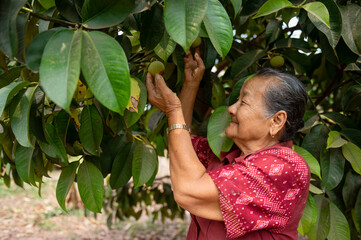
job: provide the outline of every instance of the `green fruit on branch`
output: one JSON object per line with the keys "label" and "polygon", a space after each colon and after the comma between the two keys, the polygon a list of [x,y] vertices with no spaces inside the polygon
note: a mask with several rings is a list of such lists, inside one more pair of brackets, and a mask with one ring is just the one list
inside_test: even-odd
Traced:
{"label": "green fruit on branch", "polygon": [[164,64],[162,62],[158,61],[155,61],[151,63],[148,67],[148,72],[150,72],[153,77],[158,73],[159,74],[163,74],[163,73],[165,69]]}
{"label": "green fruit on branch", "polygon": [[200,37],[197,37],[193,43],[192,43],[191,47],[195,48],[201,45],[202,41]]}
{"label": "green fruit on branch", "polygon": [[274,56],[276,57],[272,57],[270,61],[270,65],[275,68],[278,68],[283,66],[285,61],[284,62],[284,58],[281,56]]}

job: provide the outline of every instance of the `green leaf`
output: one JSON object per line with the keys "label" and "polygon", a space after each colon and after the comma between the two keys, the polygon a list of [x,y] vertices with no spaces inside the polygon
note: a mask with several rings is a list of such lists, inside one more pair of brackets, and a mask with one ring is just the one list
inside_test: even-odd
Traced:
{"label": "green leaf", "polygon": [[48,9],[55,6],[55,0],[39,0],[37,1],[41,4],[43,8]]}
{"label": "green leaf", "polygon": [[319,2],[313,2],[302,5],[302,8],[306,10],[307,12],[315,17],[324,24],[331,28],[330,23],[330,18],[329,13],[326,7],[323,3]]}
{"label": "green leaf", "polygon": [[46,140],[49,142],[51,150],[50,148],[50,150],[55,152],[56,157],[60,158],[62,162],[66,164],[68,163],[66,150],[64,146],[62,141],[56,131],[55,127],[52,125],[48,123],[46,123],[45,126]]}
{"label": "green leaf", "polygon": [[226,97],[225,93],[225,90],[221,84],[221,83],[214,81],[212,85],[212,91],[211,104],[214,109],[220,106],[226,105],[225,104]]}
{"label": "green leaf", "polygon": [[350,49],[355,53],[359,55],[361,54],[361,37],[359,29],[361,28],[361,8],[359,5],[352,3],[345,5],[338,5],[341,13],[342,15],[342,34],[341,34],[345,42]]}
{"label": "green leaf", "polygon": [[26,59],[25,57],[27,67],[33,72],[39,72],[41,61],[42,56],[44,51],[44,49],[50,38],[57,32],[63,29],[65,29],[61,27],[57,28],[53,28],[47,31],[42,32],[35,36],[35,37],[28,47],[26,53]]}
{"label": "green leaf", "polygon": [[248,68],[258,60],[266,55],[266,53],[265,51],[260,49],[255,49],[257,50],[252,50],[248,51],[244,54],[237,58],[232,65],[231,72],[231,76],[235,78],[238,78],[240,74]]}
{"label": "green leaf", "polygon": [[346,176],[342,190],[342,195],[343,199],[346,209],[350,209],[353,207],[356,200],[357,194],[361,186],[361,176],[350,169],[346,175]]}
{"label": "green leaf", "polygon": [[140,80],[136,79],[139,85],[140,89],[140,95],[138,105],[138,113],[136,112],[125,111],[124,116],[124,120],[128,128],[137,122],[144,112],[146,103],[147,103],[147,91],[146,87]]}
{"label": "green leaf", "polygon": [[310,184],[309,187],[309,192],[319,195],[319,194],[323,194],[324,192],[320,189],[312,184]]}
{"label": "green leaf", "polygon": [[243,85],[247,80],[251,79],[254,75],[255,74],[251,74],[251,75],[246,76],[237,81],[235,85],[234,84],[233,89],[230,95],[229,100],[229,104],[227,105],[232,105],[236,102],[237,102],[238,97],[240,96],[240,92]]}
{"label": "green leaf", "polygon": [[329,240],[331,240],[350,239],[350,230],[348,222],[346,218],[340,209],[334,204],[331,201],[329,202],[330,206],[330,229],[327,238]]}
{"label": "green leaf", "polygon": [[333,189],[339,184],[342,179],[344,175],[344,172],[345,158],[343,157],[341,149],[330,149],[330,150],[326,152],[326,150],[321,152],[320,161],[321,159],[322,179],[321,186],[324,191]]}
{"label": "green leaf", "polygon": [[99,156],[100,154],[100,144],[102,140],[103,136],[103,126],[102,119],[96,107],[92,105],[84,107],[81,114],[80,124],[79,135],[80,140],[85,150],[94,155]]}
{"label": "green leaf", "polygon": [[17,78],[19,77],[22,69],[22,67],[14,67],[8,70],[8,72],[5,72],[0,75],[0,88],[2,88],[6,86],[12,82]]}
{"label": "green leaf", "polygon": [[78,166],[78,162],[74,162],[69,165],[69,166],[62,168],[62,170],[56,186],[56,196],[58,203],[65,212],[66,210],[65,201],[71,187],[72,186],[75,179],[76,174],[76,170]]}
{"label": "green leaf", "polygon": [[104,192],[104,180],[102,175],[99,169],[93,164],[84,160],[78,169],[77,182],[80,196],[86,208],[94,212],[100,213],[102,208]]}
{"label": "green leaf", "polygon": [[229,113],[227,111],[227,107],[225,106],[221,106],[214,110],[214,111],[210,117],[209,122],[207,128],[207,139],[210,147],[214,154],[220,159],[220,155],[221,151],[229,151],[233,144],[233,140],[227,137],[225,133],[225,130],[228,126],[231,120]]}
{"label": "green leaf", "polygon": [[80,73],[82,35],[82,30],[73,31],[68,29],[64,29],[57,32],[52,36],[46,45],[42,56],[40,68],[40,82],[47,95],[57,104],[69,112],[69,108],[77,85]]}
{"label": "green leaf", "polygon": [[232,6],[233,4],[234,12],[234,17],[235,19],[237,15],[240,11],[242,7],[242,0],[231,0]]}
{"label": "green leaf", "polygon": [[316,204],[317,210],[317,218],[315,222],[311,227],[310,230],[307,235],[309,238],[311,240],[326,239],[327,236],[330,228],[330,217],[329,219],[330,211],[329,212],[330,207],[328,201],[323,195],[315,195],[314,198]]}
{"label": "green leaf", "polygon": [[139,13],[144,11],[149,10],[149,5],[150,7],[158,1],[156,0],[135,0],[135,7],[132,11],[132,13]]}
{"label": "green leaf", "polygon": [[33,148],[29,148],[21,146],[22,145],[18,145],[16,146],[15,157],[15,164],[17,171],[18,174],[23,181],[29,184],[36,186],[34,175],[34,164],[32,158],[34,150]]}
{"label": "green leaf", "polygon": [[205,38],[205,49],[203,58],[204,64],[206,69],[213,67],[215,63],[218,54],[217,53],[217,52],[208,37],[206,40]]}
{"label": "green leaf", "polygon": [[113,162],[120,149],[126,144],[125,138],[122,136],[118,136],[114,138],[112,138],[108,141],[107,142],[105,138],[102,143],[102,148],[103,152],[101,153],[100,158],[101,170],[104,177],[105,177],[110,173],[111,173]]}
{"label": "green leaf", "polygon": [[30,84],[30,82],[14,82],[0,89],[0,117],[2,114],[4,109],[9,102],[10,102],[14,95],[15,95],[22,89]]}
{"label": "green leaf", "polygon": [[360,111],[360,103],[359,105],[361,98],[361,86],[357,85],[354,85],[351,87],[343,94],[341,102],[342,108],[346,111]]}
{"label": "green leaf", "polygon": [[308,17],[318,30],[325,34],[330,44],[333,48],[335,48],[341,36],[342,26],[342,17],[339,9],[337,4],[332,0],[320,0],[319,2],[323,3],[326,7],[328,11],[329,15],[330,22],[329,27],[325,24],[314,15],[308,12]]}
{"label": "green leaf", "polygon": [[328,113],[324,113],[321,115],[326,117],[326,118],[331,120],[337,124],[342,128],[353,128],[357,129],[357,126],[347,117],[338,112],[326,112]]}
{"label": "green leaf", "polygon": [[105,0],[101,1],[95,0],[85,0],[82,9],[82,17],[83,25],[87,28],[94,29],[98,29],[110,27],[120,23],[129,15],[134,7],[134,0],[120,0],[116,1],[112,0]]}
{"label": "green leaf", "polygon": [[329,136],[327,140],[327,147],[325,148],[338,148],[342,146],[348,142],[346,140],[342,138],[340,133],[336,131],[331,131],[330,133],[329,131]]}
{"label": "green leaf", "polygon": [[18,41],[18,37],[16,29],[17,19],[18,13],[22,7],[26,4],[27,0],[2,0],[0,3],[0,30],[1,34],[0,43],[0,50],[10,57],[14,56],[17,50]]}
{"label": "green leaf", "polygon": [[95,31],[91,32],[84,32],[82,51],[82,59],[81,64],[82,72],[90,89],[94,95],[104,106],[113,111],[122,114],[127,105],[130,98],[130,77],[127,59],[123,50],[116,40],[101,32]]}
{"label": "green leaf", "polygon": [[309,152],[317,159],[319,159],[321,150],[326,147],[326,144],[328,135],[328,131],[327,127],[321,124],[315,126],[311,129],[310,133],[306,135],[303,141],[301,146]]}
{"label": "green leaf", "polygon": [[136,188],[148,182],[151,178],[158,165],[158,159],[156,153],[156,152],[152,146],[141,142],[140,143],[136,143],[136,146],[134,150],[133,157],[132,168],[132,172],[134,183],[134,187]]}
{"label": "green leaf", "polygon": [[284,48],[296,48],[301,50],[305,52],[310,52],[310,47],[308,43],[301,39],[289,38],[285,39],[281,39],[276,42],[275,41],[274,47],[275,49]]}
{"label": "green leaf", "polygon": [[353,220],[354,223],[356,228],[359,233],[361,232],[361,190],[359,190],[356,200],[354,208],[352,212]]}
{"label": "green leaf", "polygon": [[349,128],[345,128],[340,131],[341,135],[342,135],[350,141],[356,145],[360,148],[361,148],[361,131],[357,129]]}
{"label": "green leaf", "polygon": [[7,64],[6,57],[4,53],[0,51],[0,68],[1,66],[2,70],[7,71]]}
{"label": "green leaf", "polygon": [[29,123],[29,117],[30,113],[31,105],[35,91],[37,87],[30,87],[25,90],[23,90],[15,97],[10,106],[10,121],[12,130],[16,138],[21,145],[25,147],[34,147],[30,140]]}
{"label": "green leaf", "polygon": [[293,4],[287,0],[270,0],[268,1],[262,5],[262,7],[258,10],[257,14],[252,18],[257,18],[263,16],[268,15],[272,13],[276,12],[284,8],[289,7],[293,7]]}
{"label": "green leaf", "polygon": [[143,16],[142,19],[142,26],[140,32],[140,42],[142,47],[146,48],[147,51],[153,50],[156,47],[163,37],[165,30],[163,19],[163,8],[158,4],[156,4],[152,7],[151,11],[146,11]]}
{"label": "green leaf", "polygon": [[283,57],[284,57],[289,61],[290,61],[293,66],[295,69],[297,74],[299,74],[312,71],[314,70],[312,65],[311,60],[308,56],[302,53],[295,49],[289,49],[287,50],[282,52]]}
{"label": "green leaf", "polygon": [[131,143],[127,143],[123,145],[122,145],[120,149],[113,162],[111,173],[109,181],[110,185],[113,189],[117,189],[127,184],[132,175],[132,166],[133,152],[135,147],[136,146]]}
{"label": "green leaf", "polygon": [[218,0],[208,0],[208,5],[207,9],[206,14],[203,20],[207,33],[214,47],[220,55],[224,58],[227,54],[232,46],[233,38],[233,32],[232,25],[230,21],[229,17],[226,11],[222,5]]}
{"label": "green leaf", "polygon": [[44,176],[50,178],[50,177],[48,174],[48,169],[45,167],[48,166],[48,162],[47,161],[43,161],[46,159],[41,151],[36,151],[36,152],[33,157],[33,162],[34,160],[35,164],[34,168],[36,173],[37,173],[36,175],[40,177],[40,178]]}
{"label": "green leaf", "polygon": [[207,9],[207,0],[165,0],[164,17],[164,23],[167,31],[174,41],[183,47],[184,51],[188,52],[191,45],[198,35],[200,28],[201,23],[206,13]]}
{"label": "green leaf", "polygon": [[311,194],[309,194],[307,200],[306,205],[304,209],[303,214],[299,223],[297,231],[304,236],[310,231],[312,225],[316,222],[317,216],[317,209],[316,204]]}
{"label": "green leaf", "polygon": [[265,33],[266,35],[267,43],[269,44],[273,42],[278,39],[281,35],[282,29],[282,21],[280,20],[275,19],[271,19],[268,24],[267,24]]}
{"label": "green leaf", "polygon": [[61,16],[62,16],[66,19],[71,21],[72,22],[80,23],[81,21],[80,17],[76,8],[77,8],[76,3],[74,3],[78,0],[55,0],[56,8],[59,12]]}
{"label": "green leaf", "polygon": [[163,37],[158,44],[154,49],[155,54],[161,58],[166,63],[169,57],[173,52],[174,51],[176,46],[176,42],[174,41],[173,40],[165,30],[164,33]]}
{"label": "green leaf", "polygon": [[317,160],[312,154],[305,149],[299,146],[295,145],[293,145],[293,150],[295,151],[306,160],[310,168],[311,173],[315,174],[316,175],[321,179],[320,168],[319,162]]}
{"label": "green leaf", "polygon": [[56,116],[54,120],[54,126],[60,138],[65,145],[66,142],[66,137],[70,121],[71,121],[70,115],[65,111],[63,110],[61,110]]}
{"label": "green leaf", "polygon": [[[17,45],[15,55],[13,51],[13,53],[17,60],[19,62],[23,64],[24,64],[25,60],[24,59],[25,37],[26,25],[28,25],[29,27],[28,20],[28,14],[23,13],[19,13],[17,16],[16,21],[16,27]],[[14,40],[14,35],[13,38]]]}
{"label": "green leaf", "polygon": [[24,183],[22,179],[20,177],[16,169],[13,169],[12,173],[13,179],[16,185],[22,188],[24,188]]}
{"label": "green leaf", "polygon": [[348,143],[342,146],[342,152],[345,158],[350,162],[352,167],[354,170],[356,172],[361,175],[361,149],[351,142],[348,142]]}

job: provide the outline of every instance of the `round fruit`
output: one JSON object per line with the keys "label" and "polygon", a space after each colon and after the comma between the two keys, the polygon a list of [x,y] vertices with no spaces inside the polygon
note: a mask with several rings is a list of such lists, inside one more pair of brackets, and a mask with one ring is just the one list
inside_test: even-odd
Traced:
{"label": "round fruit", "polygon": [[150,72],[153,77],[158,73],[159,74],[163,74],[163,73],[165,69],[164,64],[162,62],[158,61],[155,61],[151,63],[148,67],[148,72]]}
{"label": "round fruit", "polygon": [[201,45],[202,41],[200,37],[197,37],[193,43],[192,42],[192,47],[195,48]]}
{"label": "round fruit", "polygon": [[284,64],[284,58],[281,56],[274,56],[276,57],[272,57],[270,61],[271,66],[277,68],[282,67]]}

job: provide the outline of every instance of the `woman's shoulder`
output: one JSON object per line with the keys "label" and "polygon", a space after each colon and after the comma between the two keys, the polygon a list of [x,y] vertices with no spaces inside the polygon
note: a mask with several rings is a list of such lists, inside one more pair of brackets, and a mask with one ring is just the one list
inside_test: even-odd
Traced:
{"label": "woman's shoulder", "polygon": [[248,161],[253,159],[255,160],[268,162],[269,164],[269,161],[277,163],[289,164],[293,166],[296,166],[304,168],[309,168],[307,161],[300,155],[295,151],[292,148],[292,141],[288,141],[288,142],[281,143],[261,150],[252,155],[247,158]]}

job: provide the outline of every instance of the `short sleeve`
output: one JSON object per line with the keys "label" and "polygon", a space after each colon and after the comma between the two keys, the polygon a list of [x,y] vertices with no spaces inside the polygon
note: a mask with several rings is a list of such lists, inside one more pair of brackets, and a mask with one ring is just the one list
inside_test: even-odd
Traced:
{"label": "short sleeve", "polygon": [[210,152],[211,150],[208,143],[207,139],[204,137],[197,136],[193,136],[191,139],[193,147],[200,161],[204,166],[206,168],[208,168],[210,157]]}
{"label": "short sleeve", "polygon": [[272,232],[282,232],[290,219],[299,200],[304,192],[308,190],[310,175],[309,168],[304,159],[297,154],[291,149],[281,148],[273,149],[245,158],[242,162],[224,166],[217,170],[210,171],[209,174],[219,189],[219,199],[228,237],[231,238],[237,238],[249,232],[262,229],[266,229]]}

